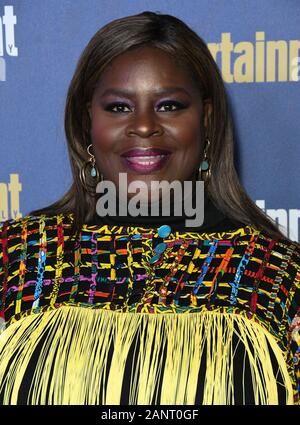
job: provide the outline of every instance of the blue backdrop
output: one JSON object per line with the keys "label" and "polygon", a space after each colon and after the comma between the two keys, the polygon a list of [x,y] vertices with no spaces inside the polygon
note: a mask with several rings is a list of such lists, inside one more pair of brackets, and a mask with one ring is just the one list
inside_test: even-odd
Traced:
{"label": "blue backdrop", "polygon": [[300,2],[296,0],[229,0],[225,1],[209,0],[163,0],[76,0],[0,0],[0,221],[25,215],[32,209],[42,207],[54,201],[64,193],[71,183],[71,174],[66,149],[63,125],[63,114],[66,92],[80,54],[91,37],[98,29],[111,20],[149,10],[175,15],[184,21],[207,42],[223,74],[233,111],[236,129],[239,172],[244,186],[253,200],[271,216],[286,228],[286,235],[299,242],[300,194],[300,136],[300,59]]}

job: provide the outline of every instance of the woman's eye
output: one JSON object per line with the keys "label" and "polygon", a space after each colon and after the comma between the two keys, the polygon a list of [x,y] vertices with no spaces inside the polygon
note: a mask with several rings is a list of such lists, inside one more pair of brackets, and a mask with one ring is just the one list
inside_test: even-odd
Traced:
{"label": "woman's eye", "polygon": [[[170,112],[177,111],[177,110],[185,108],[185,106],[179,102],[175,101],[167,101],[159,104],[158,110],[164,112]],[[115,113],[121,112],[129,112],[131,111],[130,107],[126,104],[121,102],[116,102],[111,104],[110,104],[105,107],[105,110]],[[123,108],[128,108],[127,110]]]}
{"label": "woman's eye", "polygon": [[114,103],[109,105],[104,109],[106,110],[114,112],[129,112],[122,109],[128,107],[126,104],[122,103]]}
{"label": "woman's eye", "polygon": [[[183,109],[185,106],[182,104],[178,102],[174,101],[169,101],[161,103],[159,107],[164,106],[162,107],[168,106],[166,107],[164,112],[170,112],[175,111],[179,109]],[[172,107],[176,106],[175,107],[175,108]]]}

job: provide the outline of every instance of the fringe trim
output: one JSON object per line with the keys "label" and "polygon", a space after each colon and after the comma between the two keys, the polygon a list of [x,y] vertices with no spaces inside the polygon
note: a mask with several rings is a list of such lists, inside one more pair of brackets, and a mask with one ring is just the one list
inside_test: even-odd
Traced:
{"label": "fringe trim", "polygon": [[6,330],[6,325],[5,321],[1,316],[0,319],[0,336],[3,331],[4,333],[5,328]]}
{"label": "fringe trim", "polygon": [[[206,368],[202,405],[221,405],[234,404],[233,336],[237,335],[244,347],[250,366],[256,404],[278,404],[277,380],[280,375],[285,387],[287,404],[293,404],[293,389],[284,356],[275,339],[266,329],[254,321],[237,314],[208,311],[200,313],[172,314],[123,313],[103,310],[64,306],[41,314],[33,314],[11,324],[0,336],[0,391],[3,395],[3,404],[18,405],[18,396],[24,375],[37,346],[41,343],[42,349],[35,365],[35,369],[28,396],[28,404],[79,405],[120,405],[125,366],[130,347],[134,347],[137,362],[132,365],[129,398],[130,405],[165,404],[195,404],[201,358],[205,352]],[[270,349],[278,364],[278,372],[274,373],[270,355]],[[162,394],[157,394],[157,382],[162,377]],[[164,348],[166,352],[165,363],[162,354]],[[115,349],[110,353],[111,343]]]}

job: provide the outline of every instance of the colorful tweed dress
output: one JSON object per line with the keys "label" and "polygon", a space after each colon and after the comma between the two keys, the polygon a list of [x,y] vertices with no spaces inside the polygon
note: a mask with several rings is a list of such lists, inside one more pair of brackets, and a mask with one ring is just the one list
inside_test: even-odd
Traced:
{"label": "colorful tweed dress", "polygon": [[27,216],[21,219],[7,221],[0,224],[0,274],[2,326],[0,337],[0,398],[2,404],[74,404],[78,405],[139,404],[176,405],[201,404],[299,404],[300,380],[300,246],[285,239],[274,240],[253,226],[247,225],[221,232],[193,232],[181,231],[161,232],[161,227],[85,224],[77,240],[69,238],[73,214],[49,216]]}

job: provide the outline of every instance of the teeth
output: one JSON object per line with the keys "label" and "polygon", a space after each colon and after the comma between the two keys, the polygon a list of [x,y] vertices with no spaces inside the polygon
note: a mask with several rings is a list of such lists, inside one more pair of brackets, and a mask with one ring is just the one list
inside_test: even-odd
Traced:
{"label": "teeth", "polygon": [[152,165],[156,163],[160,160],[166,156],[167,155],[157,155],[155,156],[147,156],[137,157],[139,156],[133,157],[127,157],[127,160],[133,163],[136,163],[144,165]]}

